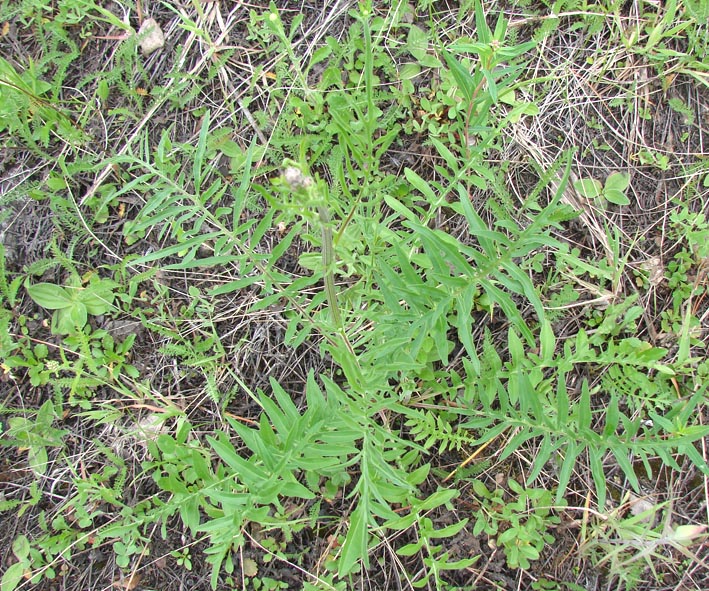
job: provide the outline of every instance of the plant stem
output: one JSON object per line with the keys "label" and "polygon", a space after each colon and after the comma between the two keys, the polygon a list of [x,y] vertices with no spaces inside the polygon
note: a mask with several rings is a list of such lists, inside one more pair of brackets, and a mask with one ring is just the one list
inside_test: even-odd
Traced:
{"label": "plant stem", "polygon": [[343,341],[349,352],[354,356],[354,350],[351,345],[345,331],[339,308],[337,294],[334,277],[334,266],[335,262],[333,238],[331,218],[327,209],[324,205],[318,205],[317,209],[322,231],[322,244],[321,248],[322,252],[323,276],[326,296],[333,322]]}
{"label": "plant stem", "polygon": [[322,258],[325,290],[333,321],[338,329],[344,332],[342,320],[337,301],[337,294],[334,281],[333,264],[334,266],[334,253],[332,229],[330,216],[326,207],[321,205],[317,208],[322,230]]}

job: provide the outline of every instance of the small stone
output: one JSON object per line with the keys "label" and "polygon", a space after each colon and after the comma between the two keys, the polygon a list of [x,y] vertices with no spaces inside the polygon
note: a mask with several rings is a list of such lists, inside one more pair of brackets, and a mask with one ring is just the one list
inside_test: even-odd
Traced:
{"label": "small stone", "polygon": [[138,33],[141,50],[144,56],[148,56],[157,50],[162,48],[165,43],[165,37],[158,23],[154,19],[150,18],[143,21]]}

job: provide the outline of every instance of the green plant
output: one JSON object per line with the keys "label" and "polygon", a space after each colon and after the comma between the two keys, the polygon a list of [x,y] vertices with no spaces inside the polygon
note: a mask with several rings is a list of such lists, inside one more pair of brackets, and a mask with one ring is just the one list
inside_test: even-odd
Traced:
{"label": "green plant", "polygon": [[31,62],[25,71],[19,70],[4,58],[0,58],[0,120],[0,132],[6,132],[10,136],[17,135],[26,141],[30,147],[35,147],[39,150],[49,144],[51,134],[55,132],[64,137],[76,139],[81,136],[70,117],[62,110],[58,108],[52,99],[45,97],[53,85],[40,79],[34,65]]}
{"label": "green plant", "polygon": [[[581,538],[593,566],[630,585],[651,570],[703,561],[688,550],[705,534],[690,523],[647,524],[609,508],[631,488],[637,495],[660,474],[707,468],[700,449],[709,365],[702,356],[707,253],[706,166],[697,155],[702,121],[694,86],[706,83],[706,12],[694,1],[664,3],[570,0],[506,3],[334,3],[321,15],[271,5],[248,14],[194,2],[175,10],[163,56],[142,57],[129,24],[92,0],[70,0],[50,6],[40,0],[2,3],[2,22],[25,24],[23,56],[0,64],[0,93],[20,117],[0,119],[0,130],[11,149],[4,164],[37,167],[15,192],[36,199],[26,209],[52,216],[53,230],[45,260],[0,257],[0,356],[11,405],[21,392],[28,409],[3,408],[3,447],[27,456],[35,472],[14,470],[0,510],[33,533],[16,539],[2,590],[67,575],[82,553],[100,550],[122,573],[140,573],[161,535],[172,552],[160,558],[217,588],[289,589],[297,575],[304,589],[349,589],[378,583],[445,590],[495,574],[451,546],[460,539],[493,545],[534,589],[581,588],[538,575],[565,538],[554,533],[568,498],[588,496]],[[666,187],[684,186],[668,204],[668,219],[638,228],[637,240],[627,237],[651,176],[673,168]],[[680,142],[662,150],[645,127],[664,104],[683,119]],[[628,170],[567,186],[575,149],[587,170]],[[24,200],[0,213],[0,220],[22,228]],[[630,143],[607,124],[612,119],[641,127]],[[140,324],[140,336],[116,337],[126,315]],[[642,266],[658,247],[659,280]],[[627,269],[641,269],[638,295],[628,288]],[[33,302],[53,312],[49,334]],[[16,33],[2,31],[0,43],[6,49]],[[86,57],[103,53],[109,61],[86,64]],[[265,575],[288,569],[288,582]],[[240,49],[226,40],[238,30]]]}
{"label": "green plant", "polygon": [[675,559],[666,551],[670,549],[695,561],[699,558],[693,554],[689,548],[705,539],[706,525],[674,525],[671,502],[656,504],[626,495],[621,506],[599,519],[592,518],[591,523],[583,528],[582,534],[584,538],[582,548],[583,554],[589,556],[598,568],[605,568],[630,588],[634,588],[643,581],[648,571],[657,579],[657,564],[675,564]]}
{"label": "green plant", "polygon": [[10,565],[4,573],[0,582],[0,586],[3,591],[12,591],[17,588],[24,577],[25,573],[29,571],[32,564],[31,555],[31,548],[28,540],[25,535],[20,535],[12,542],[12,551],[17,561]]}
{"label": "green plant", "polygon": [[610,203],[621,206],[631,204],[625,193],[630,183],[630,175],[626,173],[614,173],[609,175],[603,185],[597,180],[590,178],[584,178],[574,182],[574,188],[578,191],[580,195],[592,201],[603,198]]}
{"label": "green plant", "polygon": [[51,400],[47,400],[38,410],[35,417],[31,418],[19,416],[9,418],[7,431],[3,433],[0,442],[3,446],[12,446],[27,452],[28,464],[35,474],[42,475],[46,473],[49,463],[48,449],[55,448],[62,448],[64,444],[62,439],[68,430],[55,428],[54,424],[58,417],[54,405]]}
{"label": "green plant", "polygon": [[444,550],[444,546],[435,541],[453,537],[466,527],[468,520],[464,519],[445,527],[437,528],[429,517],[423,516],[424,512],[447,503],[457,495],[457,491],[440,491],[435,495],[420,503],[416,502],[412,505],[413,510],[409,516],[388,522],[384,525],[392,529],[409,529],[414,523],[417,537],[417,541],[403,546],[397,550],[397,555],[404,557],[423,552],[423,562],[425,566],[424,575],[418,580],[411,581],[414,588],[423,588],[432,582],[437,590],[447,588],[441,574],[447,570],[455,570],[468,567],[476,562],[479,557],[466,558],[452,561],[448,550]]}
{"label": "green plant", "polygon": [[115,296],[114,290],[118,287],[116,282],[91,274],[86,282],[77,275],[71,275],[65,287],[49,283],[30,284],[27,279],[25,286],[30,297],[39,305],[53,311],[51,329],[54,334],[71,334],[82,330],[88,321],[88,315],[98,315],[105,314],[112,310]]}
{"label": "green plant", "polygon": [[472,480],[472,487],[475,494],[475,502],[481,506],[473,515],[475,522],[473,530],[474,535],[485,533],[496,541],[503,548],[509,568],[530,569],[530,561],[539,559],[541,551],[549,544],[553,544],[554,539],[549,530],[561,520],[551,513],[553,498],[551,491],[525,487],[513,479],[508,480],[511,498],[500,487],[490,491],[481,480]]}

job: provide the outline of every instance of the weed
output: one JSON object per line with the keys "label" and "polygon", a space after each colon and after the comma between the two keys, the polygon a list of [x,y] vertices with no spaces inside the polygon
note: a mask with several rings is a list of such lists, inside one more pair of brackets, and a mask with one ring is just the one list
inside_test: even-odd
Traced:
{"label": "weed", "polygon": [[[709,476],[704,450],[707,363],[703,360],[707,262],[706,165],[700,159],[701,93],[680,94],[684,84],[706,84],[704,13],[698,3],[545,2],[549,15],[525,1],[515,13],[474,0],[450,12],[438,2],[327,4],[321,16],[286,8],[194,3],[179,10],[153,6],[173,18],[161,59],[139,55],[131,24],[91,0],[71,0],[55,7],[26,0],[2,10],[36,37],[38,59],[0,60],[0,133],[42,172],[19,183],[17,190],[44,202],[54,219],[46,250],[22,264],[0,243],[0,345],[6,398],[1,445],[30,467],[9,472],[0,511],[31,525],[8,540],[2,591],[60,578],[99,550],[118,578],[146,573],[160,586],[167,570],[185,571],[214,588],[281,589],[340,589],[372,585],[438,589],[469,588],[491,574],[478,548],[484,539],[505,557],[507,578],[529,576],[531,589],[588,588],[587,563],[552,574],[541,559],[564,543],[562,530],[577,529],[583,545],[579,556],[625,587],[670,573],[680,563],[705,566],[691,547],[703,541],[704,530],[674,508],[674,489],[649,510],[628,516],[626,500],[688,473]],[[656,104],[683,119],[680,159],[651,126]],[[77,74],[72,63],[96,45],[111,59]],[[115,326],[128,316],[138,331],[119,338]],[[667,217],[645,224],[645,202]],[[660,210],[657,182],[672,195]],[[69,88],[91,99],[80,109]],[[584,510],[583,521],[566,521],[575,510]],[[101,147],[91,134],[106,128]],[[453,546],[472,540],[470,553]],[[631,269],[638,289],[625,284]]]}

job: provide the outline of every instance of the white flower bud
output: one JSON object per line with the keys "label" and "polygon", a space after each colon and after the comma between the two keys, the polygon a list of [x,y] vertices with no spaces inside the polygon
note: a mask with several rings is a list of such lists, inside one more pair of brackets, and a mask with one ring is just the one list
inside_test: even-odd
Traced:
{"label": "white flower bud", "polygon": [[306,189],[314,183],[312,178],[303,174],[301,170],[295,167],[290,166],[285,169],[283,173],[283,178],[292,190]]}

